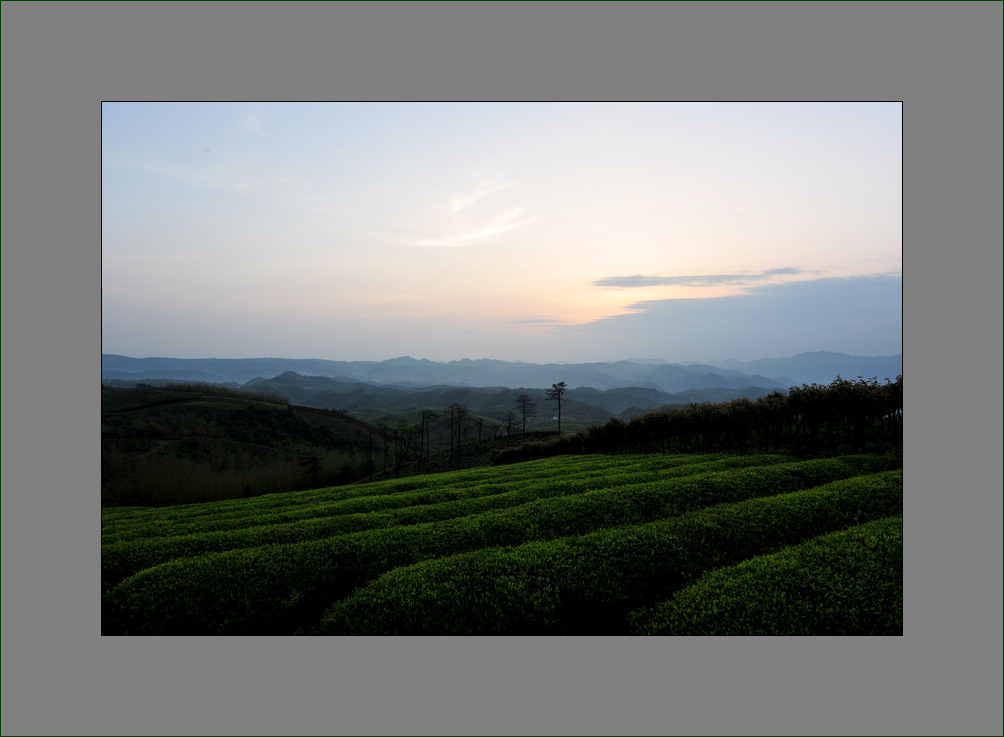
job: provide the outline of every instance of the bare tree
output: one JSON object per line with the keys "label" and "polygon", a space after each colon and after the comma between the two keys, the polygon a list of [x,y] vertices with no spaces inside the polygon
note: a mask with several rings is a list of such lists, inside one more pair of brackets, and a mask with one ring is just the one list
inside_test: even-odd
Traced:
{"label": "bare tree", "polygon": [[419,431],[419,427],[411,425],[402,419],[394,430],[395,470],[395,477],[399,477],[403,466],[407,461],[412,447]]}
{"label": "bare tree", "polygon": [[428,462],[431,448],[431,434],[430,425],[431,421],[439,417],[439,414],[431,410],[422,410],[421,415],[421,438],[420,461]]}
{"label": "bare tree", "polygon": [[[451,458],[454,447],[456,447],[456,467],[459,471],[461,465],[462,445],[464,437],[466,433],[466,423],[469,413],[469,409],[458,403],[453,403],[448,407],[450,419],[450,434]],[[454,437],[456,440],[456,445],[454,445]]]}
{"label": "bare tree", "polygon": [[512,428],[515,423],[516,416],[513,410],[508,410],[504,421],[506,429],[506,443],[508,447],[511,441]]}
{"label": "bare tree", "polygon": [[376,424],[378,431],[378,436],[383,440],[383,463],[382,472],[386,471],[389,465],[389,459],[390,445],[388,440],[391,436],[391,428],[384,423]]}
{"label": "bare tree", "polygon": [[373,432],[368,432],[368,450],[367,471],[367,475],[371,475],[375,473],[375,464],[373,460]]}
{"label": "bare tree", "polygon": [[526,423],[527,418],[536,415],[536,404],[530,395],[523,393],[519,393],[516,398],[516,408],[520,413],[522,421],[522,438],[525,442]]}
{"label": "bare tree", "polygon": [[448,406],[449,420],[449,428],[450,432],[449,449],[450,454],[448,468],[453,466],[454,449],[455,445],[454,445],[456,434],[455,430],[456,424],[456,411],[459,405],[455,403]]}
{"label": "bare tree", "polygon": [[558,434],[561,435],[561,411],[562,397],[567,389],[566,383],[562,381],[552,385],[551,389],[546,390],[546,399],[556,401],[556,406],[558,421]]}
{"label": "bare tree", "polygon": [[458,441],[457,446],[458,450],[457,455],[457,465],[458,471],[461,467],[461,462],[463,445],[466,441],[467,437],[467,422],[469,414],[469,410],[467,407],[457,404],[457,425]]}

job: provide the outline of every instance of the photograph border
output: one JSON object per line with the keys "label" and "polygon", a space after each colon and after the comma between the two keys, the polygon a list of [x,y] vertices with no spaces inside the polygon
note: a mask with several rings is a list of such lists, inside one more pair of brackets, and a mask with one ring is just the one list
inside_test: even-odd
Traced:
{"label": "photograph border", "polygon": [[[2,733],[20,734],[1001,734],[1001,721],[1001,9],[1001,3],[397,3],[2,3],[2,329]],[[99,390],[101,323],[100,102],[149,99],[494,100],[901,100],[904,120],[904,334],[905,628],[899,638],[118,638],[100,636]]]}

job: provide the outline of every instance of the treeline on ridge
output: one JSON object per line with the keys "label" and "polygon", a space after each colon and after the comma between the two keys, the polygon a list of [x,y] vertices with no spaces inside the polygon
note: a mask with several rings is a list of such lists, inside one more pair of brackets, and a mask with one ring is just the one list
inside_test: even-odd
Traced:
{"label": "treeline on ridge", "polygon": [[353,482],[373,475],[379,455],[388,453],[388,434],[343,413],[292,406],[284,396],[267,392],[241,391],[214,385],[174,383],[160,387],[140,383],[133,388],[102,387],[102,504],[158,506],[229,499]]}
{"label": "treeline on ridge", "polygon": [[705,453],[790,452],[800,456],[848,452],[884,452],[902,445],[902,375],[881,385],[876,378],[852,381],[838,377],[828,385],[811,384],[771,393],[753,400],[744,397],[724,402],[701,402],[678,408],[652,410],[625,421],[616,417],[577,433],[527,443],[497,451],[494,463],[503,464],[567,454],[666,453]]}

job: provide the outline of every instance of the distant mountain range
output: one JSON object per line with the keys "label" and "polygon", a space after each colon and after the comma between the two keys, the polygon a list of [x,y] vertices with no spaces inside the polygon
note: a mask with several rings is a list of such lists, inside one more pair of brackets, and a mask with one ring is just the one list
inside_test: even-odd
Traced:
{"label": "distant mountain range", "polygon": [[221,359],[136,358],[102,353],[102,379],[132,381],[162,379],[242,385],[254,380],[263,381],[291,371],[305,377],[325,377],[346,382],[397,386],[410,389],[433,386],[546,388],[562,380],[571,388],[586,387],[601,390],[630,387],[674,393],[708,389],[783,389],[806,383],[829,384],[835,377],[893,379],[902,372],[902,353],[894,356],[864,357],[837,353],[802,353],[790,358],[767,358],[749,362],[734,360],[684,364],[661,362],[657,359],[573,364],[537,364],[486,359],[439,362],[405,356],[380,362],[269,358]]}
{"label": "distant mountain range", "polygon": [[[317,376],[302,376],[292,371],[270,379],[254,379],[239,388],[287,397],[292,404],[344,411],[363,420],[393,424],[405,415],[429,408],[441,408],[457,402],[477,414],[499,420],[504,419],[507,410],[515,408],[517,394],[524,392],[531,396],[542,421],[551,416],[551,403],[546,400],[542,389],[521,388],[444,386],[413,388],[347,381]],[[769,389],[759,387],[694,389],[676,393],[667,393],[656,389],[632,387],[601,390],[583,387],[568,390],[563,400],[563,415],[588,424],[603,422],[616,414],[626,419],[657,406],[683,405],[705,401],[726,401],[742,396],[753,398],[769,393]]]}
{"label": "distant mountain range", "polygon": [[843,378],[853,380],[860,376],[866,379],[877,378],[881,384],[902,374],[902,355],[866,357],[830,352],[804,352],[788,358],[766,358],[745,362],[733,359],[705,362],[706,365],[718,368],[736,370],[750,374],[762,374],[782,383],[787,387],[813,383],[828,384],[834,380],[838,374]]}

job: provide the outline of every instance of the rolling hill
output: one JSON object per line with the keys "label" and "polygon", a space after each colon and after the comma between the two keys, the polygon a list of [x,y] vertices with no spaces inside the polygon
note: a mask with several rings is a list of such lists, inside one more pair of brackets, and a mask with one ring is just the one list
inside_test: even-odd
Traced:
{"label": "rolling hill", "polygon": [[102,354],[102,378],[129,380],[168,379],[214,383],[234,382],[241,384],[263,377],[273,377],[289,371],[302,375],[416,388],[424,386],[521,387],[546,388],[559,381],[565,381],[569,387],[587,386],[602,390],[630,386],[652,388],[667,392],[676,392],[705,388],[739,388],[757,386],[769,389],[786,388],[782,383],[764,376],[746,374],[738,370],[705,365],[683,366],[679,364],[638,363],[626,361],[574,364],[537,364],[483,359],[440,362],[404,357],[379,362],[367,361],[344,362],[315,359],[262,358],[258,359],[218,359],[134,358],[110,354]]}
{"label": "rolling hill", "polygon": [[102,387],[102,504],[133,504],[158,505],[255,496],[265,493],[288,491],[318,483],[347,483],[373,474],[390,441],[385,431],[340,412],[291,406],[285,398],[263,392],[243,392],[200,384],[162,387],[144,386],[133,389]]}

